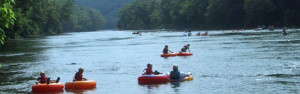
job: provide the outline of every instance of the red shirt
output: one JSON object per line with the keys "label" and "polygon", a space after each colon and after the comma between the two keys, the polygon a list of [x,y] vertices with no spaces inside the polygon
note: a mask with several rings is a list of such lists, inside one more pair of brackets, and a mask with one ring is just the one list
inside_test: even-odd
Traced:
{"label": "red shirt", "polygon": [[147,71],[143,74],[147,75],[151,75],[154,74],[152,70],[153,69],[148,68],[144,69]]}
{"label": "red shirt", "polygon": [[36,80],[41,80],[38,82],[43,83],[47,83],[48,77],[46,76],[44,77],[40,77]]}
{"label": "red shirt", "polygon": [[75,74],[75,78],[77,81],[81,81],[83,77],[83,73],[82,72],[78,72]]}

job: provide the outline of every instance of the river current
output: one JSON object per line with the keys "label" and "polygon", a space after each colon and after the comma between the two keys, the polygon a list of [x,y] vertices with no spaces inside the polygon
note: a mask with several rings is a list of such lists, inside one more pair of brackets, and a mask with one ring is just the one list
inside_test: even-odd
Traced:
{"label": "river current", "polygon": [[[184,32],[174,31],[148,32],[140,35],[132,34],[133,31],[124,31],[102,30],[93,32],[67,33],[54,36],[48,36],[8,41],[0,50],[0,92],[5,93],[31,93],[31,87],[33,86],[41,71],[46,72],[46,75],[52,79],[61,78],[60,82],[64,83],[72,81],[75,73],[81,66],[85,70],[83,76],[89,79],[93,79],[97,81],[97,88],[91,90],[69,91],[60,92],[68,94],[76,93],[121,94],[188,94],[231,93],[280,93],[300,93],[300,32],[293,30],[288,30],[288,36],[282,36],[281,30],[269,31],[258,31],[248,30],[234,33],[230,31],[226,33],[219,31],[209,31],[210,36],[194,36],[198,32],[204,33],[204,31],[193,31],[193,36],[188,37],[182,36]],[[194,80],[185,82],[149,85],[139,85],[137,79],[146,67],[147,63],[153,63],[153,69],[165,74],[171,71],[174,64],[178,65],[181,72],[190,72],[194,75]],[[194,56],[161,58],[160,56],[165,45],[168,45],[170,50],[177,53],[185,44],[191,44],[190,49]]]}

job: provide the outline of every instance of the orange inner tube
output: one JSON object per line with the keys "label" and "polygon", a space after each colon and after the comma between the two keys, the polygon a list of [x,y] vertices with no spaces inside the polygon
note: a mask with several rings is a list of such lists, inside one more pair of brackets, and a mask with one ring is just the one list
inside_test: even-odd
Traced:
{"label": "orange inner tube", "polygon": [[96,87],[96,81],[94,80],[86,80],[84,81],[79,81],[67,82],[65,85],[65,89],[91,89]]}
{"label": "orange inner tube", "polygon": [[193,55],[193,53],[183,52],[182,52],[177,55],[179,56],[189,56]]}
{"label": "orange inner tube", "polygon": [[182,79],[179,79],[175,80],[169,79],[170,82],[175,82],[188,81],[193,80],[193,75],[189,75],[189,76]]}
{"label": "orange inner tube", "polygon": [[166,75],[143,75],[139,77],[138,80],[139,84],[143,85],[144,84],[156,84],[167,83],[168,81],[168,76]]}
{"label": "orange inner tube", "polygon": [[32,86],[32,91],[35,92],[45,92],[58,91],[62,91],[64,87],[64,85],[63,84],[59,82],[60,83],[48,83],[50,84],[42,83],[44,84],[39,84]]}
{"label": "orange inner tube", "polygon": [[176,56],[180,53],[170,53],[166,54],[161,54],[161,57],[167,57]]}

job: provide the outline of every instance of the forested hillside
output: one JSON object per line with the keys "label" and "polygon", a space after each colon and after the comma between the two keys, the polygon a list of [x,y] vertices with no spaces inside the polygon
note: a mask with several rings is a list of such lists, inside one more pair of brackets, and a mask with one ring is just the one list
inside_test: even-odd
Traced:
{"label": "forested hillside", "polygon": [[103,28],[108,29],[112,29],[116,28],[117,21],[119,20],[118,15],[119,12],[121,8],[125,6],[127,4],[129,4],[133,1],[131,0],[76,0],[76,3],[83,6],[93,8],[99,11],[103,14],[104,18],[106,21],[106,22],[103,26]]}
{"label": "forested hillside", "polygon": [[280,27],[286,26],[291,27],[299,27],[300,23],[300,0],[134,0],[132,4],[126,6],[120,11],[119,15],[120,19],[118,23],[118,29],[150,29],[165,28],[182,29],[186,28],[201,29],[230,29],[249,28],[253,28],[259,25],[265,25],[267,26],[272,25]]}
{"label": "forested hillside", "polygon": [[1,12],[0,21],[0,31],[1,45],[3,40],[6,38],[17,38],[28,37],[34,35],[51,35],[60,33],[65,32],[88,31],[99,30],[104,23],[104,20],[101,13],[99,11],[89,8],[82,7],[75,4],[75,0],[15,0],[17,1],[11,0],[0,0],[0,14]]}

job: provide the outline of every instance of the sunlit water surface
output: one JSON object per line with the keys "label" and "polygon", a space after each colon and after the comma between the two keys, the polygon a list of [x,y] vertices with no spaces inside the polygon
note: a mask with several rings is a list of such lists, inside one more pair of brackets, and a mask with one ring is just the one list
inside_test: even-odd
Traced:
{"label": "sunlit water surface", "polygon": [[[280,30],[274,31],[252,31],[250,30],[237,33],[223,33],[220,31],[210,31],[210,36],[197,36],[183,37],[183,32],[150,32],[139,35],[133,35],[131,31],[120,31],[102,30],[104,31],[90,32],[70,33],[54,36],[50,36],[18,40],[12,40],[6,43],[0,50],[0,62],[2,66],[0,69],[0,92],[5,93],[31,93],[31,86],[33,86],[41,71],[45,71],[46,75],[54,79],[60,77],[62,83],[70,82],[77,70],[81,67],[85,69],[84,76],[89,79],[93,79],[97,81],[97,88],[92,90],[68,91],[60,92],[63,93],[88,93],[111,94],[155,94],[159,93],[163,94],[170,93],[188,94],[229,93],[300,93],[300,33],[296,31],[291,30],[288,36],[282,36]],[[183,72],[191,72],[194,76],[194,80],[185,82],[153,85],[139,85],[137,79],[141,74],[147,63],[153,63],[153,69],[163,73],[167,73],[171,71],[174,64],[179,65],[179,70]],[[165,45],[169,45],[171,51],[177,52],[187,43],[191,44],[190,49],[194,54],[193,56],[183,57],[174,57],[164,58],[160,57],[162,50]],[[201,31],[193,31],[194,35]]]}

